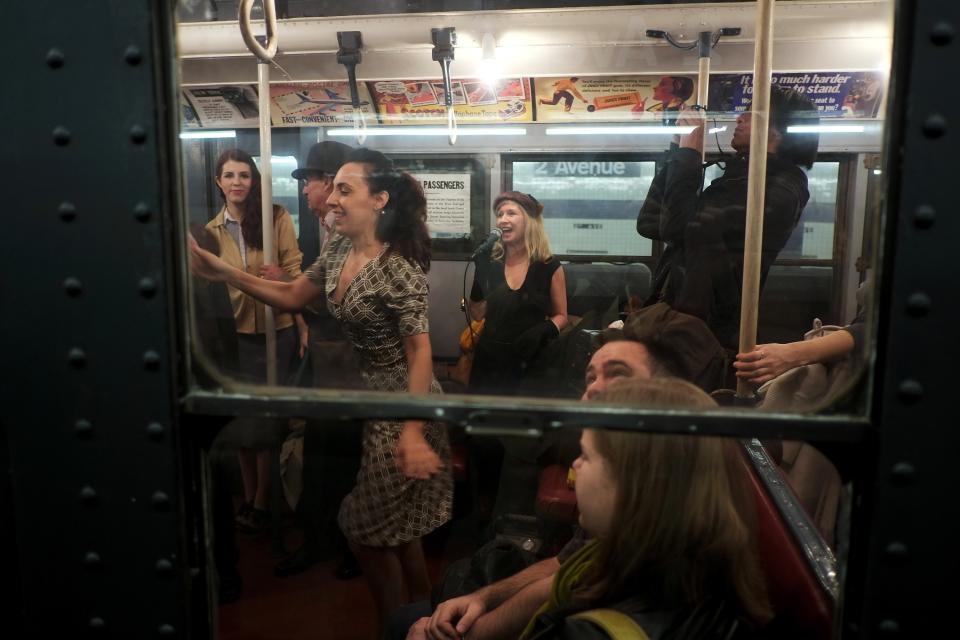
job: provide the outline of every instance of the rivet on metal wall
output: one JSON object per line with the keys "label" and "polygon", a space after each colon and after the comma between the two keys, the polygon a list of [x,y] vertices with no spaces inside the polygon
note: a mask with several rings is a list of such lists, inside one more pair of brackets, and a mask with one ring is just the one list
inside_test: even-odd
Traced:
{"label": "rivet on metal wall", "polygon": [[79,279],[72,277],[68,277],[63,281],[63,286],[68,296],[73,297],[79,296],[82,292],[82,285]]}
{"label": "rivet on metal wall", "polygon": [[900,485],[906,485],[912,483],[915,477],[916,471],[913,465],[907,462],[900,462],[893,465],[890,472],[891,478],[894,483]]}
{"label": "rivet on metal wall", "polygon": [[878,624],[878,631],[886,635],[899,634],[900,630],[899,624],[896,620],[890,619],[885,619]]}
{"label": "rivet on metal wall", "polygon": [[158,627],[157,632],[159,636],[164,637],[170,637],[175,635],[175,629],[172,625],[168,624],[163,624]]}
{"label": "rivet on metal wall", "polygon": [[932,303],[930,298],[925,292],[915,292],[907,298],[906,308],[909,315],[916,317],[922,317],[928,314]]}
{"label": "rivet on metal wall", "polygon": [[64,146],[70,143],[71,137],[69,130],[63,126],[58,126],[53,129],[52,136],[54,143],[60,146]]}
{"label": "rivet on metal wall", "polygon": [[142,126],[138,125],[133,125],[130,129],[129,133],[131,141],[136,144],[143,144],[146,140],[147,136],[147,132]]}
{"label": "rivet on metal wall", "polygon": [[889,561],[897,563],[905,561],[908,557],[908,551],[906,545],[901,542],[896,541],[888,543],[884,550],[884,554]]}
{"label": "rivet on metal wall", "polygon": [[84,555],[83,563],[87,569],[93,570],[101,568],[102,564],[102,560],[99,554],[93,551],[89,551]]}
{"label": "rivet on metal wall", "polygon": [[68,355],[68,361],[74,368],[83,368],[86,364],[87,360],[85,352],[81,348],[75,347],[69,350]]}
{"label": "rivet on metal wall", "polygon": [[72,222],[76,217],[76,207],[70,202],[64,201],[58,207],[58,213],[61,219],[65,222]]}
{"label": "rivet on metal wall", "polygon": [[83,419],[78,419],[74,425],[74,430],[77,436],[83,438],[88,438],[92,436],[93,432],[93,425],[89,420]]}
{"label": "rivet on metal wall", "polygon": [[955,34],[954,27],[949,23],[941,21],[935,24],[930,31],[930,38],[932,43],[939,46],[943,46],[949,44],[952,40]]}
{"label": "rivet on metal wall", "polygon": [[924,121],[922,128],[924,135],[932,139],[941,138],[946,132],[947,122],[945,117],[939,114],[930,114]]}
{"label": "rivet on metal wall", "polygon": [[138,202],[134,207],[134,215],[137,220],[141,222],[145,222],[149,220],[151,216],[150,208],[147,204],[143,202]]}
{"label": "rivet on metal wall", "polygon": [[169,497],[165,492],[159,491],[155,491],[151,497],[152,504],[157,511],[166,511],[169,507]]}
{"label": "rivet on metal wall", "polygon": [[898,394],[901,401],[905,403],[913,403],[918,401],[922,398],[924,391],[923,387],[917,380],[911,379],[906,379],[900,383],[898,390]]}
{"label": "rivet on metal wall", "polygon": [[933,225],[935,217],[935,211],[930,205],[919,205],[914,212],[914,224],[919,228],[928,228]]}
{"label": "rivet on metal wall", "polygon": [[173,571],[173,565],[171,561],[165,558],[160,558],[155,564],[155,569],[158,574],[165,577],[171,575]]}
{"label": "rivet on metal wall", "polygon": [[157,441],[162,440],[164,436],[165,430],[163,425],[157,422],[151,422],[147,427],[147,433],[150,438]]}
{"label": "rivet on metal wall", "polygon": [[142,60],[142,52],[136,45],[129,45],[124,53],[124,58],[129,65],[134,66],[139,65]]}
{"label": "rivet on metal wall", "polygon": [[98,496],[96,491],[90,486],[81,487],[80,496],[81,501],[87,506],[95,506],[98,501]]}
{"label": "rivet on metal wall", "polygon": [[99,617],[91,617],[87,625],[92,629],[100,629],[104,628],[105,624],[104,620]]}
{"label": "rivet on metal wall", "polygon": [[52,48],[47,52],[46,61],[49,66],[54,69],[59,69],[64,65],[65,59],[63,52],[57,48]]}
{"label": "rivet on metal wall", "polygon": [[143,355],[143,362],[146,369],[153,371],[158,370],[160,365],[160,356],[155,350],[148,350]]}
{"label": "rivet on metal wall", "polygon": [[157,286],[156,281],[148,277],[143,277],[139,283],[139,290],[142,296],[146,298],[151,298],[157,293]]}

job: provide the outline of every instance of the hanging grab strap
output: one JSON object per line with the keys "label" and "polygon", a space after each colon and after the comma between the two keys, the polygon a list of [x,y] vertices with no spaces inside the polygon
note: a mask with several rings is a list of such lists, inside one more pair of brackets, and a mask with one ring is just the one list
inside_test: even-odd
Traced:
{"label": "hanging grab strap", "polygon": [[277,24],[275,4],[275,0],[260,0],[263,7],[266,26],[266,49],[261,45],[253,34],[251,24],[251,12],[255,0],[241,0],[239,11],[239,18],[241,34],[248,49],[263,63],[268,63],[272,61],[277,52],[278,45]]}

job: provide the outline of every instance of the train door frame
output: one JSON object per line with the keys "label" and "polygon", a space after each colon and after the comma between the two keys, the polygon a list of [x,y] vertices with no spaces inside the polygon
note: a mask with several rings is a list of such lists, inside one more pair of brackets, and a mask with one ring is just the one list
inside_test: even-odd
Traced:
{"label": "train door frame", "polygon": [[[0,255],[4,298],[31,312],[4,314],[8,360],[22,368],[0,388],[10,451],[21,611],[11,612],[27,636],[103,634],[124,637],[202,637],[211,631],[203,580],[203,542],[187,514],[196,504],[198,485],[185,450],[205,417],[241,412],[295,414],[346,411],[369,396],[302,398],[189,392],[188,332],[177,303],[186,299],[182,222],[179,218],[173,11],[171,3],[140,0],[64,4],[42,0],[9,5],[10,43],[23,54],[6,79],[15,98],[0,103],[0,119],[18,124],[7,132],[21,158],[5,166],[15,186]],[[959,506],[942,502],[939,490],[953,481],[952,457],[960,438],[950,426],[954,348],[944,342],[960,313],[953,285],[952,241],[960,235],[950,191],[950,164],[929,159],[946,158],[960,114],[959,86],[941,83],[940,69],[956,67],[960,5],[906,0],[897,4],[884,177],[887,182],[886,230],[880,244],[883,272],[872,308],[878,312],[869,421],[831,417],[690,415],[603,411],[554,403],[493,407],[475,399],[384,401],[351,410],[368,416],[441,417],[482,426],[494,420],[526,429],[555,423],[573,427],[602,419],[612,426],[666,431],[755,435],[763,431],[801,439],[842,441],[862,454],[842,612],[843,637],[918,637],[948,623],[952,602],[943,586],[956,576],[955,533],[942,522],[955,522]],[[90,252],[107,253],[109,259],[90,260]],[[29,97],[30,118],[22,117]]]}

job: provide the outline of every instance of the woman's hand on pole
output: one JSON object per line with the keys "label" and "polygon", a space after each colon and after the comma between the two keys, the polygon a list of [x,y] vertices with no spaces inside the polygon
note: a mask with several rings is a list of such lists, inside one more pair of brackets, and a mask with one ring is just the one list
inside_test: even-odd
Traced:
{"label": "woman's hand on pole", "polygon": [[793,353],[793,343],[788,344],[768,344],[758,345],[753,351],[738,354],[733,365],[736,370],[736,376],[754,384],[762,384],[777,377],[787,371],[801,365],[796,360]]}

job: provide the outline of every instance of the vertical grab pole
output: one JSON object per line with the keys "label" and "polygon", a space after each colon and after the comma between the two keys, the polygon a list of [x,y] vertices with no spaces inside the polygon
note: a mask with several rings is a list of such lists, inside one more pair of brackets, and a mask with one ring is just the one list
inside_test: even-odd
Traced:
{"label": "vertical grab pole", "polygon": [[[772,65],[772,32],[774,0],[757,0],[756,33],[748,177],[748,188],[739,341],[739,349],[741,353],[752,351],[756,346],[764,208],[768,138],[770,93]],[[736,396],[741,399],[750,398],[753,392],[753,386],[738,378]]]}
{"label": "vertical grab pole", "polygon": [[[272,193],[272,152],[269,79],[270,75],[269,67],[277,51],[278,44],[276,12],[274,0],[261,0],[265,17],[266,36],[262,45],[253,34],[251,23],[251,13],[254,0],[241,0],[239,8],[239,20],[242,37],[248,48],[258,59],[258,102],[260,134],[262,235],[263,239],[263,261],[265,265],[275,263],[275,247]],[[265,305],[265,316],[264,321],[266,356],[266,379],[268,385],[277,385],[276,331],[275,320],[272,307]]]}
{"label": "vertical grab pole", "polygon": [[[709,86],[710,61],[714,35],[712,31],[703,31],[698,34],[698,49],[699,63],[697,103],[702,109],[705,115],[708,102]],[[705,156],[707,129],[706,119],[701,130],[701,162],[705,162]]]}
{"label": "vertical grab pole", "polygon": [[[261,194],[263,261],[264,265],[274,264],[276,251],[275,247],[272,192],[272,147],[271,124],[269,97],[270,62],[260,61],[258,65],[258,76],[261,176]],[[266,373],[268,385],[277,385],[277,370],[276,325],[272,306],[264,305],[264,324],[266,348]]]}

